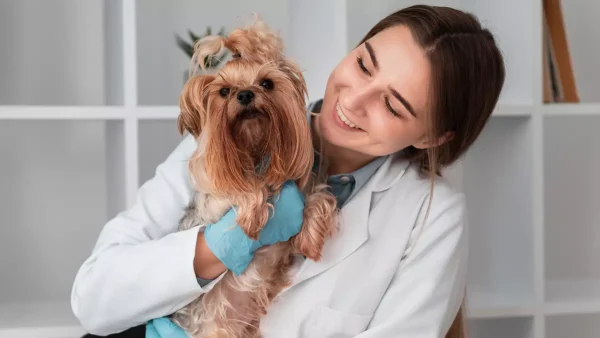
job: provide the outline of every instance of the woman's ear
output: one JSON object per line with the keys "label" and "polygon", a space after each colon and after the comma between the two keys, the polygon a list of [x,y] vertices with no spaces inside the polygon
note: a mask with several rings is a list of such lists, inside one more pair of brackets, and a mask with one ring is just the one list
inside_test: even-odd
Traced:
{"label": "woman's ear", "polygon": [[454,136],[454,132],[446,132],[445,134],[432,141],[428,136],[423,136],[419,141],[412,145],[416,148],[419,149],[424,149],[441,146],[441,145],[452,140]]}

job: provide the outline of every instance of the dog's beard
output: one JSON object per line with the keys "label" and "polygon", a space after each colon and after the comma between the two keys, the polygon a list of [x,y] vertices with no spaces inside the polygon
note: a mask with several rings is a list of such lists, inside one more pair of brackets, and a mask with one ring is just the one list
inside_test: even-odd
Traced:
{"label": "dog's beard", "polygon": [[247,167],[252,167],[257,168],[259,173],[262,169],[269,154],[268,141],[272,133],[271,130],[273,127],[267,112],[252,107],[242,109],[231,123],[229,128],[231,135],[233,141],[240,152],[247,155],[247,160],[251,162],[246,164]]}

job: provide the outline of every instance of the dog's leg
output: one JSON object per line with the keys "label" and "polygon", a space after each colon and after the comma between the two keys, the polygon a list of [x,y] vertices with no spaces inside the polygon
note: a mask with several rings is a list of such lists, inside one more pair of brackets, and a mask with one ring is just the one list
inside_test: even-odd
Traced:
{"label": "dog's leg", "polygon": [[248,338],[250,332],[257,332],[260,317],[265,316],[268,303],[266,285],[260,270],[256,264],[252,263],[242,276],[235,276],[230,272],[205,295],[202,300],[202,318],[200,322],[200,330],[198,335],[193,335],[194,337],[229,338]]}
{"label": "dog's leg", "polygon": [[237,202],[238,208],[238,215],[236,221],[250,239],[257,240],[261,231],[268,219],[269,215],[269,210],[273,206],[267,202],[268,192],[266,187],[261,190],[251,194],[247,194],[245,198],[241,199]]}
{"label": "dog's leg", "polygon": [[304,220],[301,232],[291,239],[291,242],[295,252],[299,253],[310,259],[317,261],[321,258],[323,247],[327,239],[331,237],[337,228],[336,198],[326,191],[327,187],[323,184],[315,187],[313,191],[309,193],[305,200]]}

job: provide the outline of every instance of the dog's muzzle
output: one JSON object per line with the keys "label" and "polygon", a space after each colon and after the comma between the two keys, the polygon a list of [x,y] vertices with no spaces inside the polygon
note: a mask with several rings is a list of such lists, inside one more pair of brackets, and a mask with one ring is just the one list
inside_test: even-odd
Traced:
{"label": "dog's muzzle", "polygon": [[263,116],[265,116],[265,114],[259,110],[255,109],[243,109],[238,116],[238,120],[246,120],[256,118]]}

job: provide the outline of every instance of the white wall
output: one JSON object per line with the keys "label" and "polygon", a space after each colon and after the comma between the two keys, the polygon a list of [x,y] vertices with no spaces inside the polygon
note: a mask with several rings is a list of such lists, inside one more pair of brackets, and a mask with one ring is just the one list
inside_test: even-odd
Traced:
{"label": "white wall", "polygon": [[326,85],[329,74],[344,56],[346,52],[346,30],[342,28],[344,25],[333,24],[336,29],[332,29],[332,23],[342,22],[346,20],[344,1],[336,0],[327,1],[317,0],[291,1],[291,17],[292,29],[290,55],[298,62],[303,70],[309,93],[309,100],[313,101],[322,98],[325,92]]}
{"label": "white wall", "polygon": [[600,102],[600,43],[597,42],[600,35],[600,27],[598,23],[600,12],[600,1],[578,0],[566,0],[561,1],[566,28],[568,42],[575,75],[576,84],[579,92],[580,100],[584,102]]}
{"label": "white wall", "polygon": [[420,1],[414,0],[379,0],[371,2],[367,7],[364,0],[347,0],[348,5],[348,49],[354,48],[373,26],[379,21],[389,14],[409,6],[417,4],[440,5],[460,7],[460,0],[424,0]]}
{"label": "white wall", "polygon": [[95,105],[104,103],[104,46],[102,14],[103,0],[55,0],[51,1],[39,0],[0,1],[0,104],[44,104],[49,105],[88,104]]}

